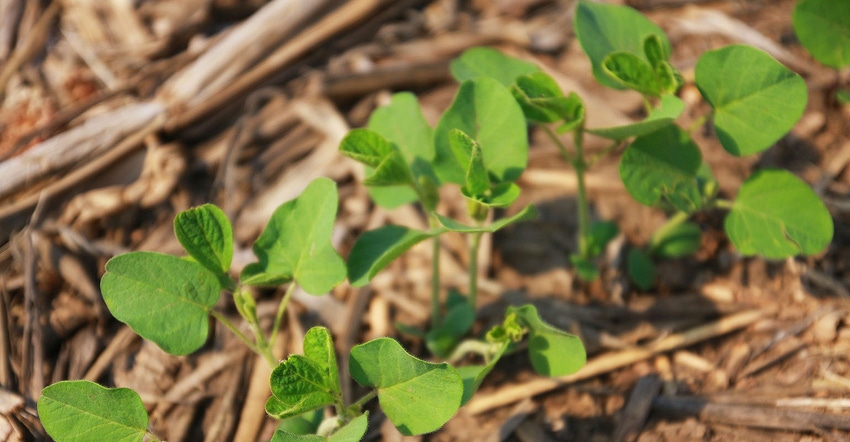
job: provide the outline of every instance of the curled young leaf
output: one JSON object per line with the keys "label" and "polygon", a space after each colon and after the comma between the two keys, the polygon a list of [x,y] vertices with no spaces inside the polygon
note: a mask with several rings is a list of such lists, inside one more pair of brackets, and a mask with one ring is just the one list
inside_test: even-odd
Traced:
{"label": "curled young leaf", "polygon": [[193,259],[214,273],[226,275],[230,268],[233,254],[233,234],[231,225],[225,214],[217,207],[210,203],[178,213],[174,221],[174,228],[177,239]]}

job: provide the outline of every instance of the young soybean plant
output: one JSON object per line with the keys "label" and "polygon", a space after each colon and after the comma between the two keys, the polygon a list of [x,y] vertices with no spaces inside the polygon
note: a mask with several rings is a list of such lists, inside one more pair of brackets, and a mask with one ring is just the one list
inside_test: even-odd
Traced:
{"label": "young soybean plant", "polygon": [[[797,3],[793,15],[793,26],[796,34],[803,45],[820,63],[839,70],[850,66],[850,2],[829,0],[803,0]],[[846,104],[850,102],[850,89],[845,89],[848,85],[844,83],[844,88],[837,91],[836,96],[839,102]]]}
{"label": "young soybean plant", "polygon": [[[236,281],[229,273],[233,252],[233,229],[221,210],[210,204],[179,213],[175,220],[175,234],[189,255],[183,258],[152,252],[131,252],[109,260],[101,285],[104,299],[112,314],[142,336],[174,355],[187,355],[201,348],[208,339],[210,315],[219,321],[254,351],[264,357],[273,369],[270,380],[272,394],[265,407],[268,414],[279,419],[299,418],[303,424],[311,420],[299,416],[332,406],[336,415],[293,430],[292,426],[276,431],[272,442],[313,440],[346,441],[360,440],[367,428],[367,414],[362,407],[376,396],[385,414],[403,434],[412,435],[435,431],[453,416],[461,405],[470,399],[501,353],[527,336],[531,343],[529,353],[533,364],[543,374],[557,375],[575,371],[584,364],[584,352],[578,358],[571,352],[555,351],[582,345],[578,340],[543,323],[532,306],[510,310],[503,325],[493,329],[488,343],[486,364],[457,370],[447,363],[430,363],[411,356],[394,339],[379,338],[354,347],[348,356],[352,379],[372,390],[353,404],[343,403],[334,346],[328,329],[314,326],[304,335],[304,355],[292,355],[282,362],[271,352],[289,299],[297,286],[314,296],[326,293],[346,278],[346,264],[333,248],[330,241],[338,200],[335,182],[322,178],[313,181],[299,197],[279,207],[252,248],[259,261],[246,266]],[[109,389],[88,381],[63,381],[44,388],[37,407],[45,430],[57,441],[125,441],[160,440],[148,430],[148,417],[138,393],[126,388]],[[289,283],[268,335],[262,330],[249,286],[275,286]],[[222,291],[231,292],[236,308],[251,329],[254,338],[249,338],[215,308]]]}
{"label": "young soybean plant", "polygon": [[[601,157],[627,145],[620,159],[619,174],[629,194],[642,204],[662,207],[673,214],[666,224],[656,231],[646,249],[631,249],[628,259],[629,275],[639,288],[648,289],[654,283],[654,258],[678,257],[695,252],[700,243],[701,229],[688,219],[700,210],[728,209],[724,225],[727,234],[740,253],[778,259],[801,254],[816,254],[828,246],[833,234],[832,218],[824,205],[807,184],[789,172],[776,169],[756,170],[742,185],[734,202],[717,197],[717,182],[689,133],[673,122],[684,111],[685,103],[674,95],[685,81],[669,62],[671,47],[663,31],[635,10],[628,7],[578,1],[575,17],[576,35],[592,63],[595,80],[608,87],[638,91],[643,97],[648,116],[642,121],[624,126],[604,128],[586,128],[584,102],[574,93],[565,96],[553,79],[534,65],[485,48],[470,49],[452,63],[452,72],[459,81],[483,77],[496,78],[511,89],[528,122],[537,125],[548,134],[578,174],[578,251],[571,256],[578,274],[587,281],[598,277],[596,258],[617,232],[616,226],[608,222],[591,223],[584,179],[585,172]],[[767,54],[749,46],[733,45],[704,53],[696,63],[695,84],[712,110],[692,130],[711,118],[716,135],[726,152],[736,156],[754,155],[766,149],[788,132],[802,115],[808,95],[804,81]],[[612,141],[598,156],[588,158],[582,144],[587,133]],[[574,146],[569,150],[557,135],[571,133]]]}

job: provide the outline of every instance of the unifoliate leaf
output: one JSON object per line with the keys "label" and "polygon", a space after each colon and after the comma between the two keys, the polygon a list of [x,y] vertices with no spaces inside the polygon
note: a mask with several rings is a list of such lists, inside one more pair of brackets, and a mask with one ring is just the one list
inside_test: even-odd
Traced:
{"label": "unifoliate leaf", "polygon": [[614,88],[623,89],[622,85],[606,74],[602,66],[603,60],[610,54],[616,52],[627,52],[635,55],[647,61],[644,49],[645,38],[649,35],[657,35],[664,53],[670,53],[670,44],[662,30],[637,11],[629,7],[584,1],[579,1],[575,15],[575,31],[582,48],[592,62],[594,77],[603,85]]}
{"label": "unifoliate leaf", "polygon": [[656,273],[656,268],[650,256],[642,250],[637,248],[630,248],[627,258],[627,271],[630,279],[640,290],[649,290],[654,284]]}
{"label": "unifoliate leaf", "polygon": [[140,397],[135,391],[125,388],[106,388],[88,380],[58,382],[43,389],[37,405],[38,414],[46,432],[55,440],[60,441],[96,442],[107,440],[121,442],[141,442],[147,434],[148,415]]}
{"label": "unifoliate leaf", "polygon": [[726,151],[738,156],[757,153],[769,147],[789,131],[802,115],[807,101],[807,88],[804,80],[764,52],[746,45],[732,45],[721,49],[705,52],[696,64],[695,82],[702,95],[715,110],[714,123],[718,138]]}
{"label": "unifoliate leaf", "polygon": [[442,116],[435,130],[435,142],[436,154],[433,167],[441,180],[464,185],[466,180],[466,170],[459,165],[451,148],[449,132],[457,128],[479,143],[488,173],[496,182],[515,181],[525,168],[528,160],[528,141],[525,120],[520,107],[507,88],[491,78],[482,77],[477,79],[465,81],[460,87],[451,106]]}
{"label": "unifoliate leaf", "polygon": [[685,131],[674,125],[670,125],[655,132],[636,138],[623,154],[619,167],[620,175],[627,190],[638,202],[651,206],[656,204],[663,198],[680,210],[689,213],[701,207],[702,199],[696,179],[696,175],[702,161],[700,151]]}
{"label": "unifoliate leaf", "polygon": [[331,237],[338,204],[336,185],[331,179],[319,178],[312,181],[299,197],[280,206],[273,214],[265,229],[255,243],[253,248],[255,255],[260,259],[258,263],[249,264],[243,271],[241,278],[243,284],[252,285],[271,281],[281,283],[294,280],[308,293],[317,295],[326,293],[345,279],[346,275],[345,263],[332,246]]}
{"label": "unifoliate leaf", "polygon": [[125,323],[142,337],[155,343],[168,353],[175,355],[184,355],[199,349],[207,339],[209,324],[208,314],[219,298],[221,288],[218,277],[199,264],[173,256],[152,252],[132,252],[109,259],[106,265],[106,272],[101,281],[101,289],[105,303],[115,318]]}
{"label": "unifoliate leaf", "polygon": [[508,307],[507,314],[515,313],[519,323],[528,328],[529,332],[528,343],[528,350],[532,365],[537,373],[546,376],[560,376],[577,372],[586,362],[586,351],[580,339],[576,336],[557,329],[541,319],[534,305],[527,304],[518,308],[514,307]]}
{"label": "unifoliate leaf", "polygon": [[271,390],[274,396],[266,403],[266,412],[279,419],[297,415],[322,407],[338,403],[341,399],[337,367],[333,344],[329,330],[323,327],[313,327],[306,334],[304,340],[304,355],[290,355],[288,359],[282,362],[273,370],[270,378]]}
{"label": "unifoliate leaf", "polygon": [[660,229],[654,233],[650,242],[650,247],[649,254],[663,258],[676,258],[693,254],[698,250],[701,244],[702,232],[698,224],[688,221],[665,228]]}
{"label": "unifoliate leaf", "polygon": [[646,61],[640,57],[630,52],[615,52],[610,54],[603,60],[602,65],[604,72],[625,88],[634,90],[648,96],[656,97],[661,95],[661,87],[660,83],[656,77],[653,67]]}
{"label": "unifoliate leaf", "polygon": [[447,363],[436,364],[423,361],[408,354],[397,341],[389,338],[379,338],[353,347],[350,353],[350,372],[353,379],[362,385],[376,389],[381,407],[392,423],[405,435],[423,434],[437,430],[458,411],[463,393],[463,382],[454,368]]}
{"label": "unifoliate leaf", "polygon": [[656,34],[650,34],[645,37],[643,43],[643,52],[647,60],[652,67],[656,67],[660,64],[669,60],[670,56],[670,50],[669,46],[665,46],[661,38]]}
{"label": "unifoliate leaf", "polygon": [[467,198],[469,203],[473,203],[481,206],[489,210],[491,208],[505,208],[510,206],[519,196],[521,192],[521,188],[513,182],[503,182],[484,192],[479,194],[471,194],[466,187],[462,188],[462,194]]}
{"label": "unifoliate leaf", "polygon": [[[369,119],[368,128],[380,135],[396,147],[406,161],[414,177],[418,181],[426,179],[436,183],[437,179],[430,165],[434,157],[433,130],[423,116],[415,94],[407,92],[393,94],[390,104],[375,109]],[[411,186],[387,186],[383,188],[369,187],[369,194],[378,205],[388,208],[394,208],[407,203],[415,201],[420,197]]]}
{"label": "unifoliate leaf", "polygon": [[[520,105],[524,114],[529,121],[547,123],[558,121],[561,117],[557,111],[547,109],[560,102],[565,102],[566,98],[557,83],[547,74],[543,72],[535,72],[517,77],[516,83],[509,88]],[[566,103],[560,107],[567,107]]]}
{"label": "unifoliate leaf", "polygon": [[454,129],[449,132],[449,144],[459,164],[466,172],[465,187],[466,191],[473,195],[477,195],[483,193],[490,188],[490,184],[487,172],[484,163],[481,149],[477,142],[462,131],[458,129]]}
{"label": "unifoliate leaf", "polygon": [[495,49],[483,47],[467,49],[461,55],[450,63],[450,70],[454,78],[460,83],[482,77],[488,77],[496,80],[506,87],[512,85],[518,76],[539,71],[539,67],[532,63],[510,57]]}
{"label": "unifoliate leaf", "polygon": [[442,233],[441,231],[422,231],[394,225],[387,225],[374,230],[363,233],[356,241],[348,257],[348,273],[351,284],[356,288],[366,284],[381,270],[402,254],[417,244]]}
{"label": "unifoliate leaf", "polygon": [[174,228],[177,239],[193,259],[214,273],[226,275],[230,268],[233,252],[233,234],[231,225],[225,214],[217,206],[207,204],[181,212],[175,217]]}
{"label": "unifoliate leaf", "polygon": [[471,226],[465,225],[451,218],[436,214],[437,219],[446,230],[465,233],[493,233],[513,223],[534,219],[537,215],[537,211],[536,207],[532,205],[528,205],[522,210],[516,214],[510,217],[500,219],[487,226]]}
{"label": "unifoliate leaf", "polygon": [[802,0],[797,3],[793,15],[793,26],[798,38],[803,45],[817,60],[826,65],[835,68],[840,68],[850,65],[850,5],[846,1],[824,0]]}
{"label": "unifoliate leaf", "polygon": [[780,259],[800,254],[812,255],[821,252],[831,242],[833,233],[833,222],[829,212],[823,203],[807,184],[788,171],[772,169],[755,171],[742,185],[732,208],[725,221],[725,231],[740,253],[746,255],[760,255],[772,259]]}
{"label": "unifoliate leaf", "polygon": [[664,95],[661,99],[659,106],[653,110],[645,120],[632,124],[621,126],[605,128],[588,129],[588,132],[607,138],[615,140],[623,140],[630,137],[647,135],[669,125],[677,118],[681,115],[685,108],[684,101],[673,95]]}

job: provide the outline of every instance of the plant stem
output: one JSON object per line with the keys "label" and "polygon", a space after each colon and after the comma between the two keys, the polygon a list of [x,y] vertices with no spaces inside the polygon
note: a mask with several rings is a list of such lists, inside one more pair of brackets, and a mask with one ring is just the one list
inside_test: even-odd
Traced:
{"label": "plant stem", "polygon": [[468,301],[474,312],[476,307],[478,269],[478,255],[482,234],[484,233],[478,232],[472,234],[469,250],[470,255],[469,260],[469,288]]}
{"label": "plant stem", "polygon": [[489,363],[493,353],[493,344],[485,341],[477,340],[470,340],[463,340],[455,349],[446,361],[452,364],[456,363],[468,353],[474,353],[480,355],[485,359],[485,363]]}
{"label": "plant stem", "polygon": [[705,114],[701,116],[694,121],[688,126],[687,131],[688,134],[691,134],[700,127],[704,125],[708,119],[713,113],[713,111]]}
{"label": "plant stem", "polygon": [[574,165],[575,160],[557,136],[548,125],[541,125],[540,126],[557,147],[566,161]]}
{"label": "plant stem", "polygon": [[377,396],[377,390],[372,390],[362,397],[348,408],[349,410],[356,408],[358,411],[361,410],[364,405]]}
{"label": "plant stem", "polygon": [[729,200],[721,199],[717,199],[713,202],[713,206],[717,208],[721,208],[723,209],[730,210],[734,207],[734,202]]}
{"label": "plant stem", "polygon": [[577,177],[578,230],[578,243],[580,255],[585,258],[592,258],[587,256],[588,250],[588,240],[590,224],[590,214],[585,181],[585,174],[587,167],[584,157],[583,144],[583,139],[584,127],[578,127],[574,133],[574,141],[576,153],[576,157],[573,162],[573,166],[576,171]]}
{"label": "plant stem", "polygon": [[655,231],[650,240],[649,245],[650,255],[658,245],[658,238],[666,237],[666,233],[682,224],[690,218],[690,214],[682,211],[679,211],[665,222],[660,228]]}
{"label": "plant stem", "polygon": [[287,288],[282,300],[277,311],[271,332],[268,344],[270,353],[275,343],[282,320],[283,315],[287,307],[296,286],[296,284],[293,280]]}
{"label": "plant stem", "polygon": [[[439,234],[432,239],[432,258],[431,263],[432,267],[431,284],[431,329],[439,327],[441,321],[440,302],[440,273],[439,269],[440,257],[440,243]],[[433,212],[429,213],[429,222],[432,229],[440,226]]]}
{"label": "plant stem", "polygon": [[587,162],[586,167],[588,169],[594,165],[603,157],[609,154],[623,143],[621,140],[617,140],[607,147],[592,156]]}
{"label": "plant stem", "polygon": [[253,351],[258,354],[263,355],[272,368],[276,365],[274,357],[268,350],[268,348],[262,349],[234,326],[224,315],[215,310],[210,310],[210,314],[232,332],[241,340]]}

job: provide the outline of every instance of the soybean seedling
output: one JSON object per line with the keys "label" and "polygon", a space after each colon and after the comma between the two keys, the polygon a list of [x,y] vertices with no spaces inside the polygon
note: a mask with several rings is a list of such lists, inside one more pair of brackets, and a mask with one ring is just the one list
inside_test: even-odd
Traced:
{"label": "soybean seedling", "polygon": [[[685,81],[669,61],[672,47],[661,29],[630,7],[578,1],[575,17],[576,35],[592,64],[595,79],[609,88],[634,90],[642,95],[648,116],[642,121],[618,127],[586,128],[584,102],[574,93],[565,95],[551,77],[537,67],[484,47],[469,50],[452,63],[452,72],[459,81],[483,77],[495,78],[509,86],[523,110],[527,121],[544,130],[576,171],[578,179],[578,249],[571,257],[579,276],[590,281],[598,276],[596,260],[607,242],[616,235],[616,227],[608,222],[591,223],[584,173],[601,157],[625,147],[619,165],[620,178],[629,194],[641,204],[661,207],[673,213],[667,224],[657,231],[646,249],[632,249],[628,260],[630,277],[643,289],[651,287],[654,277],[653,257],[676,257],[691,253],[699,246],[701,230],[688,219],[699,210],[728,209],[724,225],[727,234],[740,253],[775,259],[821,252],[831,241],[834,226],[828,210],[807,184],[789,172],[776,169],[756,170],[742,185],[734,201],[719,198],[713,173],[687,131],[674,123],[686,106],[675,94]],[[741,157],[765,151],[790,130],[803,113],[807,98],[806,82],[764,52],[746,45],[733,45],[703,53],[696,65],[695,84],[712,110],[689,129],[693,130],[709,120],[722,147],[732,155]],[[587,156],[583,144],[587,134],[608,139],[611,144],[595,156]],[[571,135],[572,147],[560,139],[563,134]]]}
{"label": "soybean seedling", "polygon": [[[109,311],[141,336],[173,355],[187,355],[200,349],[208,339],[211,316],[267,361],[272,369],[270,384],[272,395],[265,404],[267,414],[283,421],[272,442],[313,440],[338,442],[360,440],[368,428],[366,404],[376,397],[389,420],[406,436],[437,431],[473,394],[505,349],[527,337],[531,362],[541,373],[554,376],[576,371],[584,364],[584,351],[579,340],[544,323],[530,306],[509,311],[504,324],[494,329],[487,344],[485,365],[455,368],[448,363],[428,363],[409,354],[395,339],[379,338],[353,347],[348,357],[351,377],[369,391],[350,405],[342,398],[336,355],[329,330],[323,327],[313,327],[304,335],[304,355],[291,355],[281,362],[272,350],[286,308],[296,286],[311,294],[322,296],[346,278],[346,264],[329,242],[338,204],[336,184],[322,177],[310,183],[299,197],[280,206],[252,247],[258,261],[245,267],[237,279],[229,274],[234,249],[232,227],[221,209],[208,204],[179,213],[174,221],[175,234],[189,256],[181,257],[152,252],[132,252],[114,257],[108,263],[100,286]],[[46,431],[56,440],[99,441],[106,437],[118,441],[161,440],[148,430],[149,419],[139,394],[127,388],[107,388],[89,381],[61,381],[45,388],[38,402],[39,415]],[[267,335],[262,326],[250,287],[288,285]],[[215,308],[223,291],[232,294],[234,305],[253,335],[246,334]],[[324,408],[335,410],[329,417],[322,417]]]}

